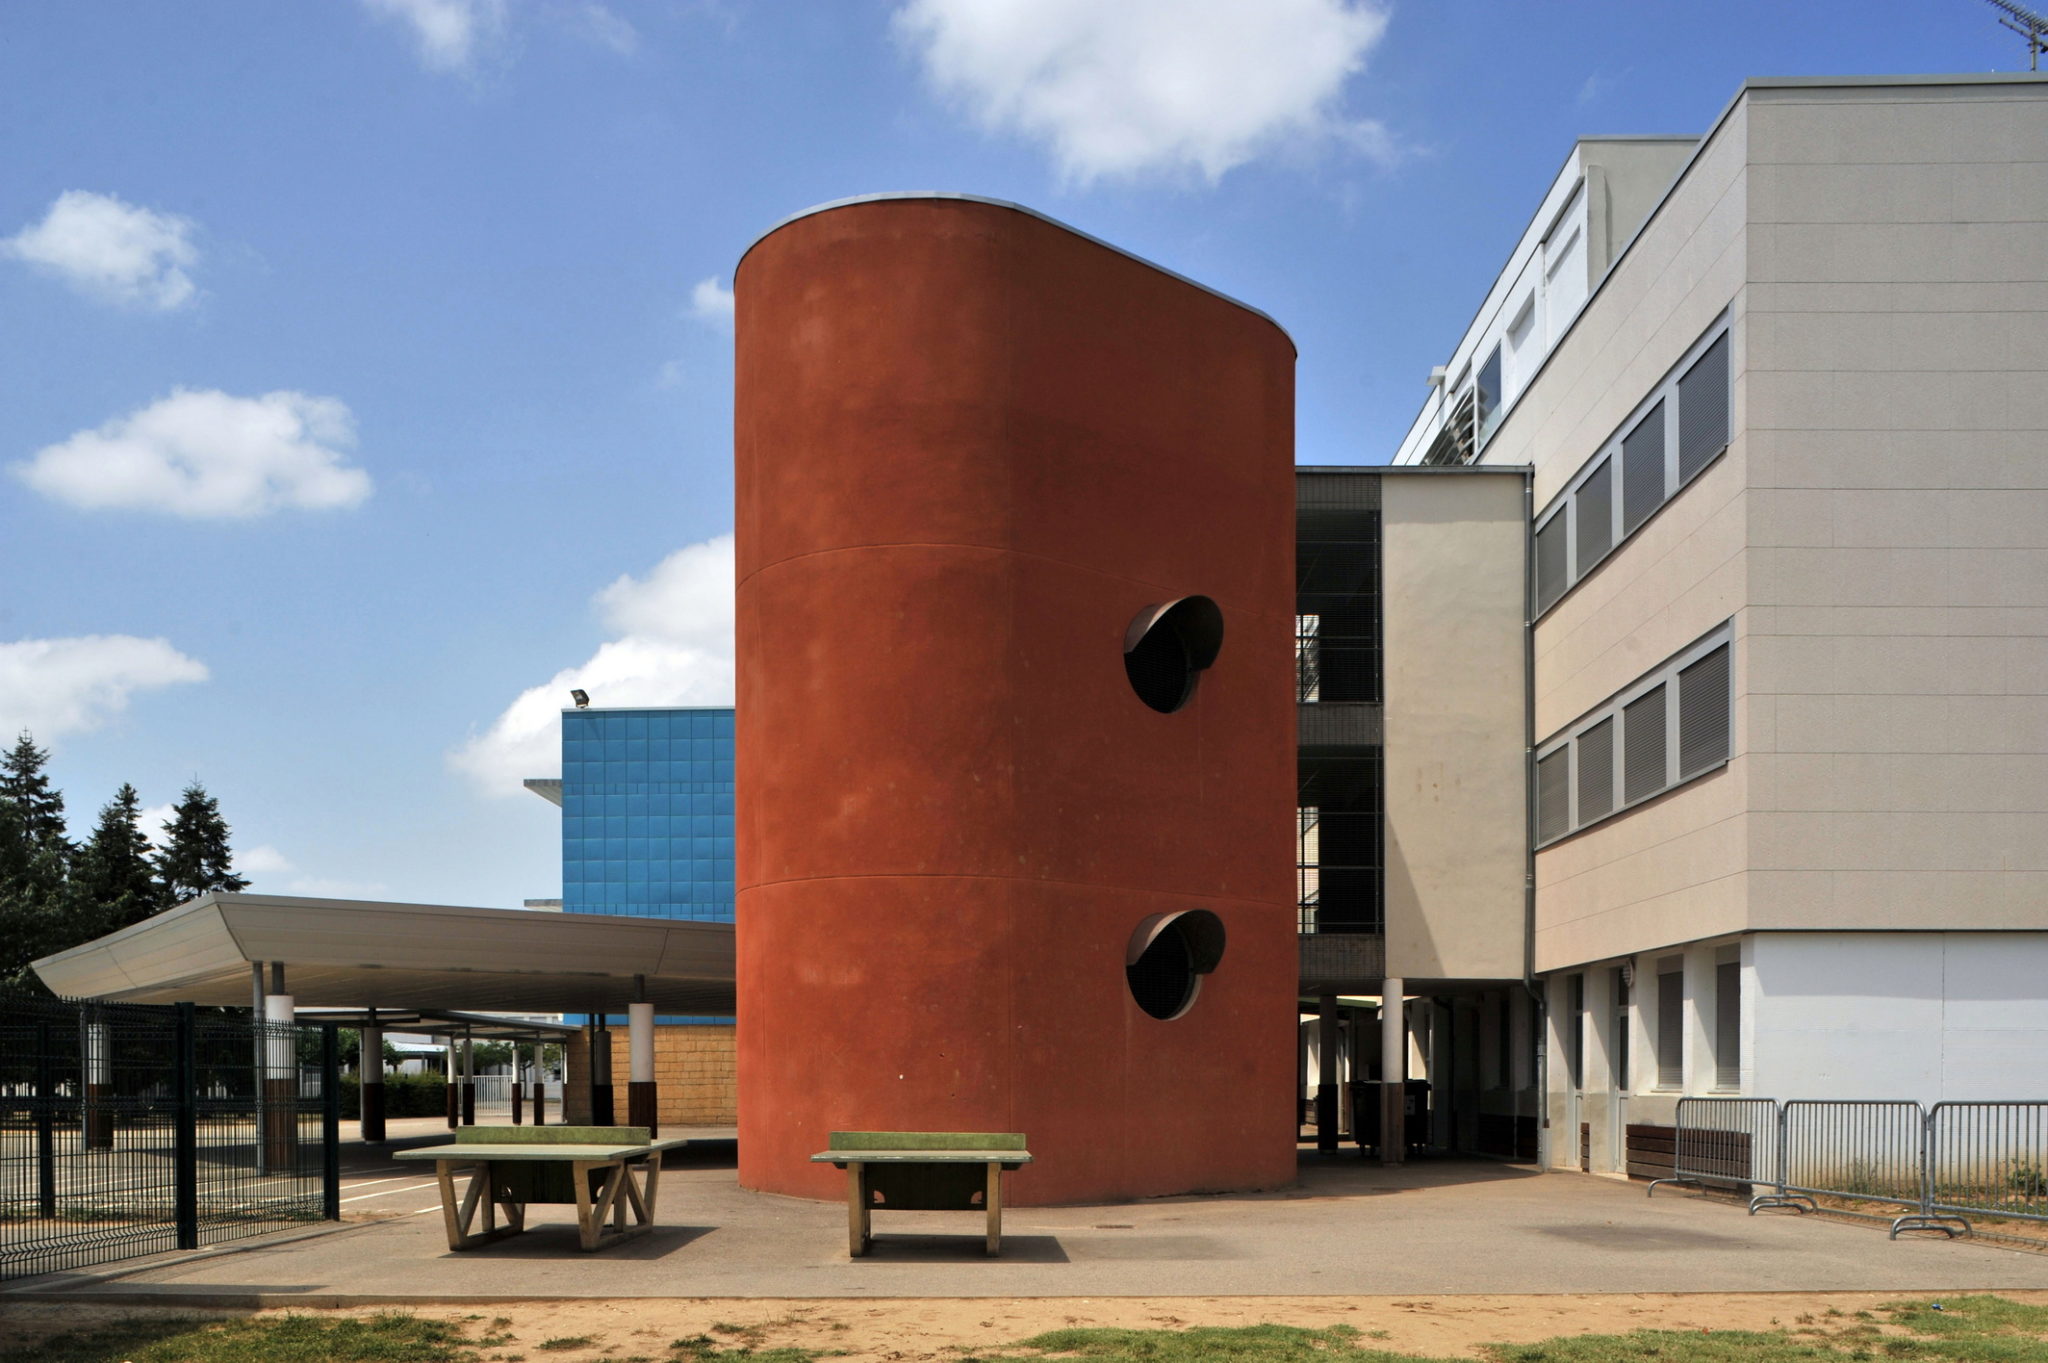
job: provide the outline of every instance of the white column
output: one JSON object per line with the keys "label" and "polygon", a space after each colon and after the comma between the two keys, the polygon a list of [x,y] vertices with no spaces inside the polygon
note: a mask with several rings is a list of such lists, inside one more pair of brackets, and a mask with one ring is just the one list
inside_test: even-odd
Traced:
{"label": "white column", "polygon": [[360,1052],[358,1066],[359,1082],[365,1084],[380,1084],[384,1082],[385,1075],[382,1051],[383,1043],[383,1030],[381,1026],[367,1025],[360,1029]]}
{"label": "white column", "polygon": [[1405,1157],[1405,1086],[1408,1052],[1408,1033],[1404,994],[1404,979],[1389,976],[1382,983],[1380,1042],[1381,1093],[1382,1103],[1380,1154],[1382,1164],[1399,1164]]}
{"label": "white column", "polygon": [[[266,1077],[273,1079],[296,1079],[297,1061],[294,1033],[280,1029],[267,1037]],[[275,1026],[288,1027],[295,1022],[294,998],[291,994],[274,993],[266,995],[264,1002],[264,1021]]]}
{"label": "white column", "polygon": [[651,1003],[634,1002],[628,1005],[629,1049],[629,1082],[653,1082],[655,1078],[654,1043],[654,1009]]}

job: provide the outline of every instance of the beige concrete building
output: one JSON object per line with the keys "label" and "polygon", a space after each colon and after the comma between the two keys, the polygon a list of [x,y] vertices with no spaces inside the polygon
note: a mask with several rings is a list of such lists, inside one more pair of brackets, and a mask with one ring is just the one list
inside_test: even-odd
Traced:
{"label": "beige concrete building", "polygon": [[[1629,1125],[1668,1124],[1681,1094],[1938,1099],[2040,1098],[2039,1057],[2048,1053],[2048,84],[2036,77],[1964,77],[1750,81],[1702,138],[1581,142],[1491,291],[1396,457],[1397,466],[1527,469],[1533,499],[1529,518],[1530,972],[1544,1004],[1545,1156],[1549,1164],[1624,1169]],[[1494,897],[1463,868],[1435,880],[1449,904],[1419,935],[1446,941],[1466,916],[1491,916]],[[1396,836],[1396,643],[1389,596],[1386,822]],[[1387,975],[1397,971],[1396,891],[1402,882],[1389,844]],[[1398,576],[1389,528],[1386,583]]]}

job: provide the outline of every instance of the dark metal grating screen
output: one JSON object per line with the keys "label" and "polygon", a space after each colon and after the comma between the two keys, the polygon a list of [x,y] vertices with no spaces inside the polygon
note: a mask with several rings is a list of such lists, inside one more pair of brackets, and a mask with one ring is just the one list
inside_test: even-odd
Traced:
{"label": "dark metal grating screen", "polygon": [[1584,824],[1603,818],[1614,810],[1614,720],[1610,717],[1584,731],[1577,740],[1578,793],[1577,822]]}
{"label": "dark metal grating screen", "polygon": [[1569,768],[1569,746],[1559,748],[1537,762],[1538,841],[1547,842],[1563,835],[1571,826]]}
{"label": "dark metal grating screen", "polygon": [[1657,1083],[1660,1088],[1675,1089],[1683,1086],[1683,1026],[1684,1014],[1683,981],[1681,970],[1660,971],[1657,980],[1657,1033],[1656,1037]]}
{"label": "dark metal grating screen", "polygon": [[1665,404],[1660,400],[1624,439],[1622,456],[1623,510],[1623,535],[1631,533],[1662,505],[1666,495],[1665,422]]}
{"label": "dark metal grating screen", "polygon": [[1623,712],[1624,768],[1624,798],[1631,803],[1656,793],[1668,784],[1668,749],[1666,729],[1665,685],[1659,685],[1627,705]]}
{"label": "dark metal grating screen", "polygon": [[1545,611],[1559,599],[1568,584],[1568,566],[1566,534],[1567,516],[1561,509],[1535,535],[1537,614]]}
{"label": "dark metal grating screen", "polygon": [[1378,478],[1366,476],[1311,475],[1298,478],[1297,536],[1297,699],[1303,702],[1377,702],[1381,699],[1380,518]]}
{"label": "dark metal grating screen", "polygon": [[[245,1012],[75,1002],[0,992],[0,1279],[26,1276],[224,1241],[338,1216],[338,1103],[332,1039],[319,1029],[251,1022]],[[302,1077],[300,1055],[308,1052],[321,1058],[320,1070]]]}
{"label": "dark metal grating screen", "polygon": [[1725,332],[1705,351],[1678,383],[1679,421],[1678,477],[1681,484],[1687,481],[1726,447],[1730,436],[1729,337]]}
{"label": "dark metal grating screen", "polygon": [[1581,484],[1575,500],[1578,539],[1577,552],[1577,573],[1583,578],[1607,553],[1613,544],[1612,459],[1601,463]]}
{"label": "dark metal grating screen", "polygon": [[1301,933],[1384,931],[1383,880],[1384,845],[1381,804],[1381,756],[1377,752],[1339,757],[1302,757],[1299,762],[1298,827],[1298,898]]}
{"label": "dark metal grating screen", "polygon": [[1685,668],[1679,675],[1679,780],[1685,780],[1729,759],[1730,748],[1731,702],[1728,645],[1722,645]]}

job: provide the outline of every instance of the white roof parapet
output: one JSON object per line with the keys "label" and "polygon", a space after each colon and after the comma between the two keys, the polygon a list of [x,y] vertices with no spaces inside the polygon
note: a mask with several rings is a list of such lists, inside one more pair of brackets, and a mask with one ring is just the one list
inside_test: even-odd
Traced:
{"label": "white roof parapet", "polygon": [[116,932],[33,963],[40,978],[59,995],[115,1001],[248,1005],[252,963],[283,963],[287,989],[302,1006],[419,1008],[542,1013],[620,1011],[636,998],[636,980],[644,981],[645,999],[663,1014],[730,1015],[735,1010],[733,926],[725,923],[622,916],[305,898],[215,892]]}

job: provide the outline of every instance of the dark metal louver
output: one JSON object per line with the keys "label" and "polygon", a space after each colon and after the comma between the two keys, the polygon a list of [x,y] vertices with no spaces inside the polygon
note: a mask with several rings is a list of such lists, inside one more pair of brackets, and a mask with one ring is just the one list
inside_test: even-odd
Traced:
{"label": "dark metal louver", "polygon": [[1683,986],[1681,970],[1659,972],[1657,984],[1657,1034],[1655,1040],[1658,1087],[1668,1089],[1678,1089],[1683,1085]]}
{"label": "dark metal louver", "polygon": [[1729,648],[1724,644],[1684,669],[1679,676],[1679,780],[1685,780],[1729,759],[1732,703],[1730,691]]}
{"label": "dark metal louver", "polygon": [[1661,684],[1624,707],[1624,800],[1631,803],[1655,794],[1668,784],[1665,687]]}
{"label": "dark metal louver", "polygon": [[1566,533],[1566,516],[1561,508],[1535,535],[1537,614],[1542,613],[1558,600],[1568,585],[1568,567]]}
{"label": "dark metal louver", "polygon": [[1569,746],[1564,746],[1537,761],[1538,843],[1546,843],[1564,835],[1571,828],[1569,777]]}
{"label": "dark metal louver", "polygon": [[1613,543],[1612,508],[1612,460],[1601,463],[1583,480],[1575,497],[1578,539],[1577,550],[1577,575],[1583,577],[1607,554]]}
{"label": "dark metal louver", "polygon": [[1716,1088],[1732,1090],[1739,1088],[1741,1063],[1740,1046],[1740,965],[1736,962],[1719,962],[1716,971],[1715,1039]]}
{"label": "dark metal louver", "polygon": [[1727,447],[1730,436],[1729,336],[1724,332],[1700,357],[1678,383],[1679,421],[1678,477],[1682,485]]}
{"label": "dark metal louver", "polygon": [[1665,407],[1660,400],[1624,440],[1622,458],[1623,534],[1631,533],[1662,505],[1666,494],[1665,442],[1664,435]]}
{"label": "dark metal louver", "polygon": [[1614,810],[1614,720],[1609,718],[1583,732],[1577,740],[1578,795],[1577,820],[1579,824],[1587,824],[1604,817]]}

